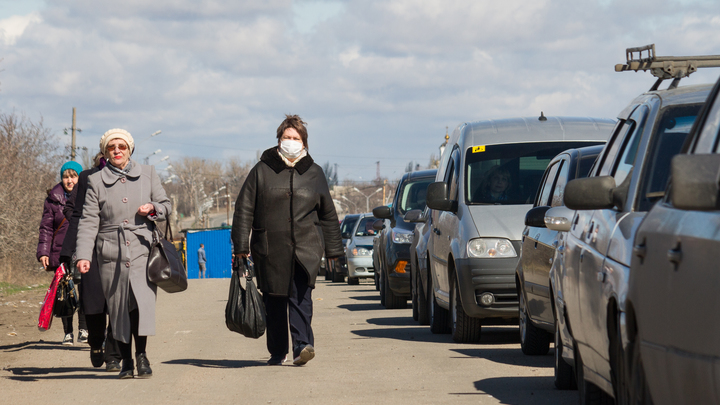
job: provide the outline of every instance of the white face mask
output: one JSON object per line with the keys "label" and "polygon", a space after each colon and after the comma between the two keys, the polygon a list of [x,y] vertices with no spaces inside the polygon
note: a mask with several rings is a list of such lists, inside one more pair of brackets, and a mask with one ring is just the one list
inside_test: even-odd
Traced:
{"label": "white face mask", "polygon": [[298,157],[302,153],[304,146],[302,142],[291,140],[282,140],[280,146],[280,150],[283,155],[288,159],[294,159]]}

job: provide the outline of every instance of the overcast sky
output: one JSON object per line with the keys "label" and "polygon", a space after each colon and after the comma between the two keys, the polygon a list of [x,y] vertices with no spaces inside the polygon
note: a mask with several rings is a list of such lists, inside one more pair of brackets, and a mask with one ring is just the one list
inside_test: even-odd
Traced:
{"label": "overcast sky", "polygon": [[[375,177],[376,161],[380,161],[381,176],[398,179],[410,160],[426,165],[432,153],[436,153],[448,126],[450,131],[460,123],[482,119],[545,115],[614,117],[632,98],[650,88],[655,79],[648,73],[614,73],[614,65],[625,61],[625,48],[655,43],[658,55],[720,54],[720,3],[716,0],[503,0],[369,0],[325,1],[257,0],[253,1],[189,0],[0,0],[0,112],[21,112],[35,120],[41,117],[65,145],[71,140],[62,130],[71,126],[72,107],[77,107],[78,144],[97,150],[99,137],[105,130],[119,126],[130,131],[138,144],[135,157],[141,159],[161,147],[162,155],[219,159],[236,156],[249,160],[276,143],[274,132],[286,113],[299,114],[308,122],[310,153],[318,163],[338,163],[340,179],[369,180]],[[687,84],[714,82],[720,75],[720,69],[706,69],[683,81]],[[144,141],[155,130],[162,134]]]}

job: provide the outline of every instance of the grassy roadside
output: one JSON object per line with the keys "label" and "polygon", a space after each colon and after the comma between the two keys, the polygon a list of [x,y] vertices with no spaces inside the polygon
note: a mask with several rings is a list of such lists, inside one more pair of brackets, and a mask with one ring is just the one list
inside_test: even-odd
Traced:
{"label": "grassy roadside", "polygon": [[0,296],[9,296],[25,291],[46,290],[50,284],[34,284],[29,286],[23,285],[18,285],[5,282],[0,282]]}

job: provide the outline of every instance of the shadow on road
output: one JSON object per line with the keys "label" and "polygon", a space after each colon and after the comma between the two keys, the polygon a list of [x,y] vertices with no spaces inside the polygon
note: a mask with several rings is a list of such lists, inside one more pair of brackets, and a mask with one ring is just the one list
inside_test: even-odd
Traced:
{"label": "shadow on road", "polygon": [[553,376],[539,376],[535,377],[527,376],[525,377],[499,377],[476,381],[474,385],[477,390],[488,394],[501,401],[502,404],[553,404],[558,403],[558,396],[569,399],[578,396],[577,391],[560,391],[554,388]]}
{"label": "shadow on road", "polygon": [[379,302],[375,303],[352,304],[339,305],[336,307],[352,311],[368,311],[379,310],[383,309]]}
{"label": "shadow on road", "polygon": [[[418,326],[417,322],[413,320],[411,316],[405,317],[393,317],[375,318],[367,319],[366,323],[370,324],[384,326]],[[429,331],[427,327],[425,328]]]}
{"label": "shadow on road", "polygon": [[221,360],[197,359],[177,359],[174,360],[163,362],[163,364],[179,365],[187,365],[206,368],[240,368],[260,366],[267,366],[266,362],[249,360],[229,360],[225,359]]}
{"label": "shadow on road", "polygon": [[0,351],[11,352],[16,352],[24,350],[63,350],[76,351],[89,350],[89,346],[68,346],[64,345],[60,342],[48,342],[40,340],[41,341],[27,341],[12,345],[0,346]]}
{"label": "shadow on road", "polygon": [[476,347],[464,349],[451,349],[451,350],[468,358],[483,358],[497,363],[527,367],[542,368],[554,368],[554,362],[553,351],[551,350],[548,355],[540,356],[528,356],[522,353],[521,348],[506,348],[480,347]]}
{"label": "shadow on road", "polygon": [[379,304],[380,298],[380,297],[376,295],[371,295],[369,296],[353,296],[347,297],[350,299],[364,301],[378,301]]}
{"label": "shadow on road", "polygon": [[387,328],[367,329],[351,331],[354,334],[366,338],[379,338],[392,339],[406,341],[414,341],[440,343],[452,343],[451,339],[449,339],[447,335],[435,335],[430,333],[428,327],[407,327],[403,328]]}
{"label": "shadow on road", "polygon": [[[18,367],[16,368],[10,368],[6,369],[14,375],[6,378],[13,380],[30,382],[42,380],[65,379],[117,379],[117,373],[105,373],[104,368],[98,369],[97,373],[91,374],[87,374],[88,368],[66,367],[39,368],[35,367]],[[83,372],[85,374],[75,374],[61,375],[63,374],[72,373]]]}

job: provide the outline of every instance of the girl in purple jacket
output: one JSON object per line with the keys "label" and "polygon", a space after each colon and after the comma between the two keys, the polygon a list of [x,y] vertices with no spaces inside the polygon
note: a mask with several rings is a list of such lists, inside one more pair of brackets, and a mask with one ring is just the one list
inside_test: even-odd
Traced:
{"label": "girl in purple jacket", "polygon": [[[63,213],[63,209],[68,197],[78,180],[78,175],[82,170],[82,166],[78,162],[68,161],[60,168],[61,182],[48,191],[48,196],[45,200],[41,223],[39,229],[39,241],[36,256],[44,269],[53,273],[60,264],[59,259],[64,239],[69,225]],[[73,345],[73,316],[62,318],[65,336],[62,343],[66,345]],[[79,330],[78,343],[86,343],[88,334],[84,316],[80,312],[79,317]]]}

